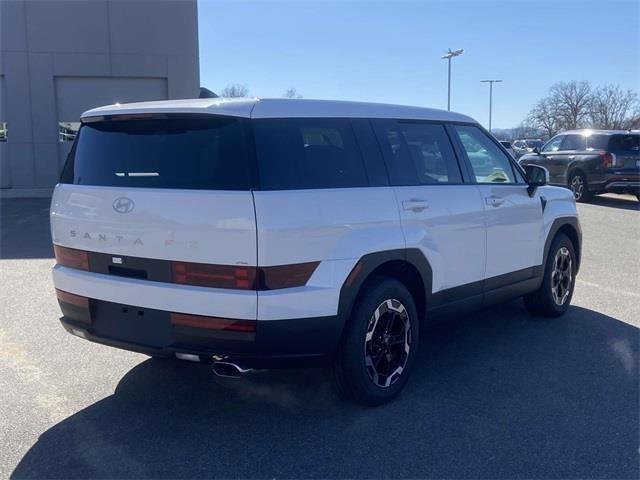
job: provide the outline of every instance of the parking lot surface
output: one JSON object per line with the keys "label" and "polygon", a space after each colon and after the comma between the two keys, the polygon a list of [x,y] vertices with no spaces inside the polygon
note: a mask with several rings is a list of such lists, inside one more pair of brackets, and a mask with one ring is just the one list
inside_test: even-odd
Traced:
{"label": "parking lot surface", "polygon": [[152,360],[145,356],[90,343],[71,336],[62,329],[50,274],[53,261],[48,228],[48,200],[4,200],[1,205],[0,312],[0,478],[143,477],[234,477],[591,478],[638,478],[640,277],[640,213],[635,197],[607,196],[579,206],[584,238],[583,260],[571,309],[563,318],[543,320],[531,318],[518,301],[425,329],[414,374],[402,395],[391,404],[372,410],[341,402],[332,391],[329,373],[323,370],[259,372],[239,380],[216,378],[206,366],[187,362]]}

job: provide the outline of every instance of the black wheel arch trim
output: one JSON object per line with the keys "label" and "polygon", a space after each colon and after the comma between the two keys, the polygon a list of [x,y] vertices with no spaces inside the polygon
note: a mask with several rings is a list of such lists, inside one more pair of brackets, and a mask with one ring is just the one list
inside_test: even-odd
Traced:
{"label": "black wheel arch trim", "polygon": [[551,226],[545,241],[544,252],[544,256],[542,266],[546,265],[547,260],[552,242],[560,230],[567,226],[572,229],[575,235],[575,239],[570,237],[571,242],[576,242],[574,246],[576,257],[576,271],[578,271],[580,266],[581,260],[582,238],[582,233],[578,217],[572,216],[567,216],[565,217],[559,217],[554,220]]}
{"label": "black wheel arch trim", "polygon": [[406,249],[396,249],[377,252],[366,254],[359,259],[343,284],[340,292],[338,310],[338,318],[344,323],[349,317],[362,286],[373,272],[381,266],[389,262],[396,261],[401,261],[406,262],[414,267],[418,272],[424,285],[425,297],[428,298],[432,290],[432,269],[428,261],[423,252],[416,248],[410,248]]}

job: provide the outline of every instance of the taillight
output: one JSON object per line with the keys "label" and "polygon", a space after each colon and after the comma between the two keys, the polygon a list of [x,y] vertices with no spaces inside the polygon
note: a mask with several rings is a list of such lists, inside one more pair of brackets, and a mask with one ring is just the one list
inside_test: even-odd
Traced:
{"label": "taillight", "polygon": [[254,289],[256,274],[256,268],[244,266],[213,265],[197,263],[180,262],[173,261],[171,265],[173,281],[177,283],[210,287],[219,288],[244,289],[247,290]]}
{"label": "taillight", "polygon": [[179,313],[171,313],[170,316],[172,325],[174,325],[215,330],[252,333],[256,332],[257,320],[242,320],[221,318]]}
{"label": "taillight", "polygon": [[257,267],[216,265],[173,261],[172,266],[172,279],[176,283],[217,288],[224,288],[250,290],[269,290],[304,286],[318,266],[320,262],[312,262],[256,268]]}
{"label": "taillight", "polygon": [[260,290],[269,290],[296,287],[305,285],[319,264],[319,262],[309,262],[305,263],[264,267],[259,268],[259,277],[261,281],[257,288]]}
{"label": "taillight", "polygon": [[54,252],[57,263],[63,266],[85,270],[89,270],[89,265],[87,252],[80,250],[54,245]]}
{"label": "taillight", "polygon": [[89,309],[89,298],[73,294],[55,288],[57,298],[62,302],[70,304],[79,307],[85,308]]}
{"label": "taillight", "polygon": [[616,165],[616,159],[615,155],[609,152],[604,151],[600,151],[599,154],[603,168],[606,169],[613,167]]}

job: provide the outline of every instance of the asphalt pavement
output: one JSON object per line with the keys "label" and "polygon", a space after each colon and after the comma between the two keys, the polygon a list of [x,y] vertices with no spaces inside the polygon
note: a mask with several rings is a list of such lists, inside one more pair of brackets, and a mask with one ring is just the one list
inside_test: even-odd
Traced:
{"label": "asphalt pavement", "polygon": [[606,196],[579,207],[584,236],[584,254],[572,307],[561,319],[541,320],[530,317],[518,301],[425,329],[414,374],[402,395],[390,405],[371,409],[344,403],[335,396],[327,370],[263,371],[238,380],[216,378],[206,366],[186,362],[154,360],[142,355],[93,344],[69,335],[61,328],[50,272],[53,261],[48,228],[48,200],[3,200],[1,205],[0,306],[0,478],[176,477],[346,478],[640,478],[639,468],[640,210],[633,196]]}

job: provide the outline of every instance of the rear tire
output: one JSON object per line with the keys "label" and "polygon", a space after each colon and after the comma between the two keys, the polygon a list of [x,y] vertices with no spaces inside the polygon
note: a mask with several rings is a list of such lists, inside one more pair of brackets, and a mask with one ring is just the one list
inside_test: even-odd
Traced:
{"label": "rear tire", "polygon": [[387,403],[400,393],[408,380],[417,353],[419,337],[417,311],[412,296],[406,287],[397,280],[384,276],[375,276],[368,280],[363,287],[346,326],[334,367],[334,374],[337,389],[341,396],[362,405],[373,406]]}
{"label": "rear tire", "polygon": [[538,290],[523,297],[525,307],[532,315],[547,317],[556,317],[564,314],[569,307],[573,294],[577,269],[577,262],[573,244],[566,235],[559,233],[554,239],[549,250],[544,270],[542,284]]}
{"label": "rear tire", "polygon": [[580,171],[574,171],[570,176],[568,184],[569,189],[572,191],[574,198],[576,202],[588,202],[592,197],[592,193],[588,189],[588,185],[586,175]]}

